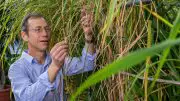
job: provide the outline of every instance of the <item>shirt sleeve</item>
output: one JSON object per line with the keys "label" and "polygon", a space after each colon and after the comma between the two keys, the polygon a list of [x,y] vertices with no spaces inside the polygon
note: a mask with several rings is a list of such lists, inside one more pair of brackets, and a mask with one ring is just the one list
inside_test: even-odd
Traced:
{"label": "shirt sleeve", "polygon": [[92,54],[94,55],[89,54],[85,48],[83,48],[82,55],[81,57],[72,57],[74,58],[70,57],[67,57],[65,60],[64,67],[63,65],[63,70],[64,74],[69,76],[71,75],[78,74],[84,72],[90,71],[93,70],[94,66],[95,56],[96,58],[96,53]]}
{"label": "shirt sleeve", "polygon": [[9,78],[11,82],[12,90],[14,94],[16,101],[42,101],[45,96],[47,92],[54,89],[55,83],[50,83],[48,78],[48,74],[47,71],[40,75],[36,82],[34,83],[32,83],[28,76],[28,75],[24,69],[23,67],[22,69],[22,65],[14,64],[10,67],[8,74]]}

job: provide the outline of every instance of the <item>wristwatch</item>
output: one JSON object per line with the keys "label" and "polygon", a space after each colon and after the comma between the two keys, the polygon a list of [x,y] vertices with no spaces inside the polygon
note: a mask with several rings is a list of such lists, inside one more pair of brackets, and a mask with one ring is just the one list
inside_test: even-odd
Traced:
{"label": "wristwatch", "polygon": [[93,41],[94,43],[93,38],[90,40],[85,39],[85,42],[89,44],[93,43]]}

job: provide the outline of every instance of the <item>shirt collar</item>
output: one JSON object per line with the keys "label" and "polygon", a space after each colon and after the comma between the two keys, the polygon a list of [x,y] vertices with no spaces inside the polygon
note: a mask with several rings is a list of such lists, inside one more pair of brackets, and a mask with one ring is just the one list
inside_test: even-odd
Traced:
{"label": "shirt collar", "polygon": [[26,60],[30,63],[32,63],[33,59],[33,57],[32,56],[28,54],[28,50],[27,50],[23,51],[23,52],[21,56],[21,58],[27,59]]}
{"label": "shirt collar", "polygon": [[[27,59],[26,60],[30,63],[31,63],[35,62],[35,58],[28,54],[28,50],[26,50],[22,52],[21,58]],[[46,52],[46,58],[44,63],[46,64],[52,61],[51,60],[49,53]]]}

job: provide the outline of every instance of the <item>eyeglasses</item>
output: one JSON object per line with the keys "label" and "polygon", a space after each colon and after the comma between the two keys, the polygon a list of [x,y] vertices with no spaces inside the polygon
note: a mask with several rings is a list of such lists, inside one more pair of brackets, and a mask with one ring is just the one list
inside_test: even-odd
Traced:
{"label": "eyeglasses", "polygon": [[51,28],[47,27],[43,28],[41,27],[39,28],[29,29],[29,31],[34,31],[35,33],[39,33],[43,32],[44,29],[46,31],[44,32],[50,33],[51,32]]}

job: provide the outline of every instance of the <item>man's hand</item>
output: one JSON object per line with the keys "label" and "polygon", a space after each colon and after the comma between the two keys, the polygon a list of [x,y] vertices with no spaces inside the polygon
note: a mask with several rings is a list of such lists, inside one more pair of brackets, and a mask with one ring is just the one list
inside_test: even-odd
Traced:
{"label": "man's hand", "polygon": [[49,80],[51,83],[54,82],[55,79],[57,74],[58,74],[59,70],[61,69],[63,64],[64,64],[65,58],[68,54],[68,45],[66,41],[63,41],[58,43],[51,49],[50,54],[52,59],[52,63],[50,65],[48,69],[48,72]]}
{"label": "man's hand", "polygon": [[[93,11],[89,12],[87,12],[87,10],[85,6],[83,6],[83,8],[81,10],[81,25],[85,34],[85,48],[87,49],[88,53],[93,54],[95,53],[95,49],[93,41],[94,41],[93,36]],[[91,6],[91,10],[93,10],[93,6]]]}
{"label": "man's hand", "polygon": [[86,41],[87,40],[92,40],[92,35],[93,37],[92,33],[93,35],[93,29],[92,31],[93,25],[93,12],[88,13],[85,7],[85,5],[81,10],[81,25],[85,34]]}
{"label": "man's hand", "polygon": [[58,43],[51,49],[50,54],[52,59],[52,63],[51,64],[55,67],[59,68],[60,69],[64,63],[65,58],[68,54],[68,46],[67,42],[63,41]]}

